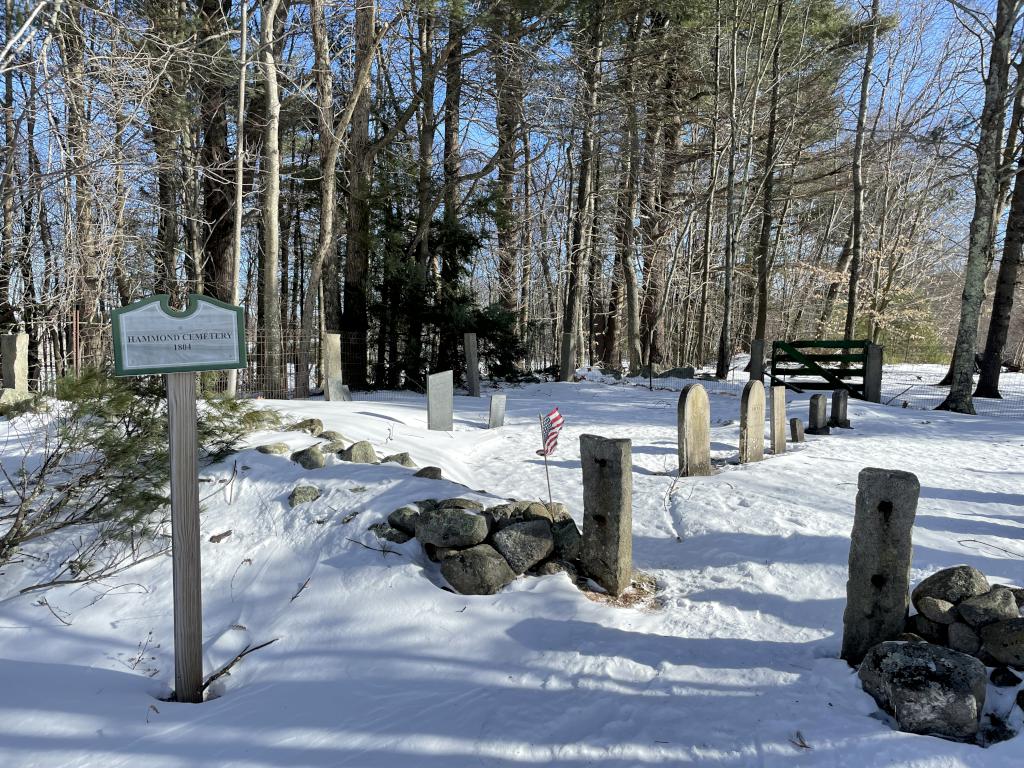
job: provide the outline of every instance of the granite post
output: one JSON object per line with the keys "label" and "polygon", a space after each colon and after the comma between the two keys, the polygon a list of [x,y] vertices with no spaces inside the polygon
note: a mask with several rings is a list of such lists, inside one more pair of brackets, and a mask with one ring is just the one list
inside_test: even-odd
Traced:
{"label": "granite post", "polygon": [[741,396],[740,419],[739,463],[743,464],[757,462],[763,460],[764,454],[765,394],[763,383],[759,380],[751,380],[745,385]]}
{"label": "granite post", "polygon": [[677,407],[678,457],[680,476],[704,476],[713,474],[710,458],[710,407],[707,393],[701,384],[689,384],[681,391]]}
{"label": "granite post", "polygon": [[428,430],[451,431],[453,427],[453,372],[449,370],[429,375],[427,379],[427,396]]}
{"label": "granite post", "polygon": [[17,392],[28,392],[28,355],[29,335],[24,333],[8,334],[0,336],[0,371],[2,375],[3,388]]}
{"label": "granite post", "polygon": [[480,382],[479,367],[477,335],[474,333],[466,333],[464,336],[464,348],[466,364],[466,379],[468,394],[473,397],[480,397]]}
{"label": "granite post", "polygon": [[772,386],[771,391],[770,414],[770,442],[773,455],[778,455],[784,453],[786,449],[786,437],[785,432],[786,422],[785,386]]}
{"label": "granite post", "polygon": [[801,443],[805,442],[804,427],[802,420],[795,417],[790,419],[789,425],[790,423],[791,441],[794,443]]}
{"label": "granite post", "polygon": [[613,596],[618,596],[629,587],[632,577],[632,478],[631,441],[627,439],[609,439],[594,435],[583,434],[580,438],[584,499],[582,562],[585,573]]}
{"label": "granite post", "polygon": [[909,607],[909,589],[912,554],[912,532],[920,489],[918,477],[908,472],[865,467],[859,474],[855,513],[849,555],[849,571],[841,657],[852,665],[859,664],[869,649],[881,642],[893,639],[903,631]]}

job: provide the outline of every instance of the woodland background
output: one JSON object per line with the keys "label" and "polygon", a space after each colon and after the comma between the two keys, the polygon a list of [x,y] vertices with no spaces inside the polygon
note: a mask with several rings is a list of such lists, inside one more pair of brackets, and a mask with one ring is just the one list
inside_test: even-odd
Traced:
{"label": "woodland background", "polygon": [[714,364],[720,377],[753,339],[864,338],[885,345],[887,360],[951,361],[949,407],[970,412],[976,352],[983,356],[977,395],[996,393],[1001,363],[1024,359],[1024,315],[1013,307],[1024,227],[1024,183],[1016,184],[1024,106],[1021,0],[663,0],[498,0],[5,0],[0,70],[4,142],[0,162],[0,332],[29,332],[35,381],[106,362],[109,310],[155,292],[207,294],[245,307],[257,388],[266,395],[303,394],[316,384],[321,333],[341,332],[345,380],[353,387],[419,387],[428,371],[461,367],[463,332],[478,332],[490,372],[502,375],[549,367],[567,379],[581,363],[608,368]]}

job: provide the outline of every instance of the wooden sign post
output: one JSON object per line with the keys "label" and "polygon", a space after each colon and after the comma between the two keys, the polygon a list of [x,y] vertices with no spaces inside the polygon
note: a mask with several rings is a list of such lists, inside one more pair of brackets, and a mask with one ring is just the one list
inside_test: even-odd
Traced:
{"label": "wooden sign post", "polygon": [[168,295],[154,296],[112,311],[115,376],[165,374],[168,404],[174,617],[175,701],[199,704],[202,700],[202,621],[196,387],[196,371],[242,368],[246,365],[243,309],[192,293],[186,310],[179,312],[171,308]]}

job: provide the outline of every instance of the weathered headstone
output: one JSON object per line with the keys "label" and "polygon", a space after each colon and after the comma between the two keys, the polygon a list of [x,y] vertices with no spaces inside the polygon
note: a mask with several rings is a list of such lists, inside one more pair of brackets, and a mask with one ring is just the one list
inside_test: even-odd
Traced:
{"label": "weathered headstone", "polygon": [[582,563],[586,574],[612,595],[618,596],[630,585],[632,576],[632,478],[631,441],[627,439],[611,439],[585,434],[580,437],[584,498],[583,548]]}
{"label": "weathered headstone", "polygon": [[879,403],[881,399],[881,392],[883,361],[883,347],[875,344],[867,344],[864,380],[864,398],[869,402]]}
{"label": "weathered headstone", "polygon": [[29,335],[24,333],[16,334],[7,334],[0,336],[0,368],[2,368],[2,376],[3,388],[17,392],[28,392],[28,355]]}
{"label": "weathered headstone", "polygon": [[334,402],[349,402],[353,400],[349,387],[341,382],[341,378],[337,379],[328,379],[326,392],[327,394],[327,400]]}
{"label": "weathered headstone", "polygon": [[340,334],[334,333],[324,333],[321,351],[323,370],[322,374],[325,398],[329,401],[340,400],[344,398],[334,396],[340,395],[342,382],[341,347]]}
{"label": "weathered headstone", "polygon": [[765,394],[763,383],[759,380],[751,380],[745,386],[741,396],[739,458],[741,464],[757,462],[763,460],[764,454]]}
{"label": "weathered headstone", "polygon": [[710,407],[707,393],[701,384],[690,384],[681,391],[677,407],[679,476],[704,476],[713,474],[710,458]]}
{"label": "weathered headstone", "polygon": [[490,397],[488,428],[490,429],[502,427],[504,423],[507,396],[504,394],[495,394]]}
{"label": "weathered headstone", "polygon": [[831,410],[831,415],[828,423],[830,427],[844,428],[847,429],[851,428],[850,422],[848,418],[848,408],[849,394],[847,390],[843,389],[837,389],[832,393]]}
{"label": "weathered headstone", "polygon": [[804,431],[804,426],[801,419],[795,417],[790,419],[790,423],[791,441],[794,443],[801,443],[805,442]]}
{"label": "weathered headstone", "polygon": [[429,375],[427,381],[427,396],[428,430],[449,431],[453,429],[453,372],[449,370]]}
{"label": "weathered headstone", "polygon": [[849,555],[849,571],[841,657],[852,665],[859,664],[869,649],[881,642],[893,639],[902,632],[909,607],[909,589],[912,552],[912,531],[920,489],[918,478],[911,473],[866,467],[859,473],[855,515]]}
{"label": "weathered headstone", "polygon": [[466,333],[464,336],[464,346],[467,376],[466,379],[469,396],[480,397],[480,382],[478,352],[477,335],[474,333]]}
{"label": "weathered headstone", "polygon": [[770,441],[773,455],[778,455],[784,453],[786,449],[786,437],[785,433],[786,419],[785,386],[775,386],[771,388],[770,413]]}
{"label": "weathered headstone", "polygon": [[809,407],[809,416],[806,433],[814,435],[826,435],[830,434],[826,416],[827,397],[823,394],[815,394],[810,398]]}

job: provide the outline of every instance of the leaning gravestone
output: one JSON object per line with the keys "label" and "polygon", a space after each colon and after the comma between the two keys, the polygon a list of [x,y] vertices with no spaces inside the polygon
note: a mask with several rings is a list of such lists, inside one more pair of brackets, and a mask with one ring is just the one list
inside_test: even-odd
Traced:
{"label": "leaning gravestone", "polygon": [[488,428],[490,429],[502,427],[504,423],[507,396],[503,393],[490,396]]}
{"label": "leaning gravestone", "polygon": [[757,462],[763,460],[764,452],[765,394],[763,383],[759,380],[751,380],[744,387],[741,398],[740,424],[739,460],[741,464]]}
{"label": "leaning gravestone", "polygon": [[866,467],[859,473],[855,515],[849,555],[849,572],[841,657],[852,665],[859,664],[870,649],[881,642],[893,639],[903,631],[909,607],[909,589],[912,552],[912,531],[920,489],[918,478],[911,473]]}
{"label": "leaning gravestone", "polygon": [[809,416],[806,433],[814,435],[829,435],[830,431],[826,419],[826,411],[827,399],[824,394],[815,394],[810,398],[809,409]]}
{"label": "leaning gravestone", "polygon": [[773,455],[778,455],[784,453],[786,449],[786,440],[785,431],[786,417],[785,386],[775,386],[771,388],[770,413],[770,441]]}
{"label": "leaning gravestone", "polygon": [[801,443],[805,442],[804,431],[804,426],[802,420],[794,417],[790,421],[791,441],[794,443]]}
{"label": "leaning gravestone", "polygon": [[678,400],[677,413],[679,474],[683,476],[706,476],[713,474],[710,459],[710,408],[707,393],[701,384],[690,384],[683,389]]}
{"label": "leaning gravestone", "polygon": [[831,406],[831,415],[828,423],[830,427],[844,428],[848,429],[852,427],[848,418],[848,406],[849,394],[847,390],[843,389],[838,389],[833,392]]}
{"label": "leaning gravestone", "polygon": [[586,574],[612,595],[617,596],[630,586],[632,575],[632,514],[631,510],[632,486],[631,440],[627,439],[611,439],[585,434],[580,437],[584,498],[583,548],[582,563]]}
{"label": "leaning gravestone", "polygon": [[475,333],[466,333],[464,336],[464,346],[467,375],[466,379],[468,394],[474,397],[480,397],[480,381],[477,336]]}
{"label": "leaning gravestone", "polygon": [[340,334],[334,333],[325,333],[323,337],[322,346],[323,379],[325,396],[328,401],[342,400],[341,393],[342,381],[341,348]]}
{"label": "leaning gravestone", "polygon": [[427,379],[427,396],[428,430],[449,431],[453,430],[453,372],[449,370],[429,375]]}

